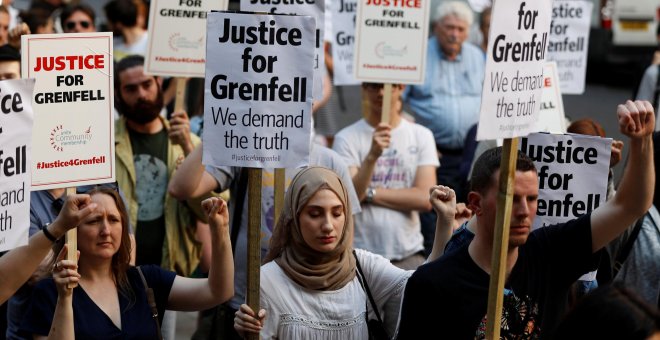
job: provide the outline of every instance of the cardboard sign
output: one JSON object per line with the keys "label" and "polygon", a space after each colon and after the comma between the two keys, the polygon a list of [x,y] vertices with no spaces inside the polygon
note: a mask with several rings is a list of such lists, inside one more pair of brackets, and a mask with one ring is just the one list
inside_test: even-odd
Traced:
{"label": "cardboard sign", "polygon": [[206,56],[206,22],[207,12],[214,10],[227,10],[227,0],[152,0],[150,5],[149,26],[149,45],[146,53],[144,70],[146,74],[182,77],[204,77]]}
{"label": "cardboard sign", "polygon": [[533,229],[549,225],[565,222],[591,212],[605,202],[607,190],[612,139],[572,134],[560,135],[537,133],[522,139],[520,143],[520,151],[525,153],[534,161],[537,168],[539,181],[539,193],[537,213]]}
{"label": "cardboard sign", "polygon": [[555,62],[547,62],[544,67],[543,76],[543,82],[542,99],[539,114],[539,118],[536,124],[535,131],[559,134],[566,133],[566,122],[559,82],[557,75],[557,68]]}
{"label": "cardboard sign", "polygon": [[358,0],[358,9],[356,21],[356,48],[354,65],[356,78],[363,81],[385,83],[421,84],[424,80],[427,49],[429,18],[431,7],[431,1],[415,0],[398,1],[382,0]]}
{"label": "cardboard sign", "polygon": [[[533,159],[538,172],[539,184],[539,193],[536,217],[532,229],[569,221],[591,212],[605,202],[607,194],[608,179],[612,139],[573,134],[563,135],[543,134],[539,133],[530,135],[522,139],[520,145],[520,151],[525,153]],[[580,280],[593,281],[596,277],[596,270],[582,276]]]}
{"label": "cardboard sign", "polygon": [[589,36],[593,3],[589,1],[579,1],[573,0],[567,1],[557,0],[553,2],[552,17],[548,45],[547,60],[556,61],[558,70],[562,93],[569,94],[584,94]]}
{"label": "cardboard sign", "polygon": [[315,45],[314,68],[313,91],[313,98],[320,101],[323,97],[323,79],[326,73],[326,69],[324,61],[324,48],[323,41],[325,25],[324,24],[325,17],[324,13],[325,7],[325,0],[286,1],[274,0],[240,0],[240,7],[242,11],[263,12],[274,14],[292,14],[297,15],[310,16],[316,19]]}
{"label": "cardboard sign", "polygon": [[282,168],[293,167],[307,162],[309,156],[312,94],[312,83],[314,75],[314,45],[316,28],[314,18],[306,16],[270,15],[222,12],[211,12],[207,18],[208,28],[207,55],[223,55],[223,58],[208,59],[206,74],[204,106],[203,163],[218,166],[238,166],[258,168]]}
{"label": "cardboard sign", "polygon": [[112,33],[81,33],[75,34],[22,35],[22,74],[24,78],[36,78],[34,91],[33,106],[35,119],[33,138],[32,190],[40,190],[111,182],[115,180],[114,163],[114,142]]}
{"label": "cardboard sign", "polygon": [[6,251],[27,244],[30,224],[30,183],[31,171],[33,114],[32,109],[32,95],[35,83],[34,79],[0,81],[0,140],[0,251]]}
{"label": "cardboard sign", "polygon": [[353,61],[354,61],[356,17],[358,0],[333,0],[332,5],[333,34],[332,45],[333,71],[333,83],[336,85],[356,85],[361,84],[359,80],[355,79]]}
{"label": "cardboard sign", "polygon": [[548,39],[551,11],[551,0],[526,1],[516,0],[498,0],[494,4],[489,38],[485,76],[482,95],[479,126],[476,140],[519,137],[534,132],[541,100],[543,85],[543,68]]}

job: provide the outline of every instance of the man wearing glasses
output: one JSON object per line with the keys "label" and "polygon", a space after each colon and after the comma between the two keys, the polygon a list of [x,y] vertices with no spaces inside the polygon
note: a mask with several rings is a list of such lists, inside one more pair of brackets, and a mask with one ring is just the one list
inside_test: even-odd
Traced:
{"label": "man wearing glasses", "polygon": [[96,32],[95,19],[95,14],[93,9],[89,6],[80,2],[80,4],[70,5],[64,8],[60,16],[63,33],[79,33]]}

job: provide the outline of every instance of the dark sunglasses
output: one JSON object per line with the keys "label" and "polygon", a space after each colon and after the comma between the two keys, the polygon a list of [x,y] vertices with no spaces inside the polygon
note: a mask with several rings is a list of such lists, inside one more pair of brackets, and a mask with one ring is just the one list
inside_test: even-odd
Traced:
{"label": "dark sunglasses", "polygon": [[380,83],[372,83],[366,82],[361,85],[366,89],[375,90],[379,90],[383,88],[384,86],[384,84]]}
{"label": "dark sunglasses", "polygon": [[72,21],[67,21],[65,24],[65,26],[67,30],[71,30],[75,28],[78,23],[83,29],[89,29],[87,28],[91,27],[91,22],[87,21],[78,21],[80,22]]}
{"label": "dark sunglasses", "polygon": [[79,194],[85,194],[97,188],[107,188],[118,192],[118,184],[115,180],[115,182],[99,184],[89,185],[85,185],[76,187],[76,193]]}

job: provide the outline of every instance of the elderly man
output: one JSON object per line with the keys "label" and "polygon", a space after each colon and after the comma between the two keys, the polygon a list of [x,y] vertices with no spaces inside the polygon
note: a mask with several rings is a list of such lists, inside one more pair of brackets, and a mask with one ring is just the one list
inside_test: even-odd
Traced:
{"label": "elderly man", "polygon": [[464,2],[443,2],[438,8],[434,20],[434,36],[429,39],[425,82],[421,85],[408,86],[403,94],[404,99],[413,111],[418,123],[429,128],[433,133],[438,151],[441,165],[437,172],[438,183],[457,189],[458,168],[461,160],[465,136],[469,128],[478,121],[481,92],[484,76],[485,58],[479,48],[466,42],[473,19],[473,12]]}

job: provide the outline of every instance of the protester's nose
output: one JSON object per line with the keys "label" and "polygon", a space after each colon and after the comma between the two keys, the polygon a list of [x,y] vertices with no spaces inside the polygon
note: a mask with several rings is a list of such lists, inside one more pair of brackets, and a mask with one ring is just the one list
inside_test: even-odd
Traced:
{"label": "protester's nose", "polygon": [[110,228],[109,224],[107,220],[102,220],[100,224],[100,233],[102,236],[109,235],[110,233]]}
{"label": "protester's nose", "polygon": [[323,232],[327,232],[332,231],[333,227],[332,222],[332,217],[330,213],[323,215],[325,216],[323,220],[322,226],[322,230]]}
{"label": "protester's nose", "polygon": [[529,216],[530,212],[530,206],[528,201],[524,198],[519,200],[514,205],[514,212],[517,217],[524,217],[522,218]]}

